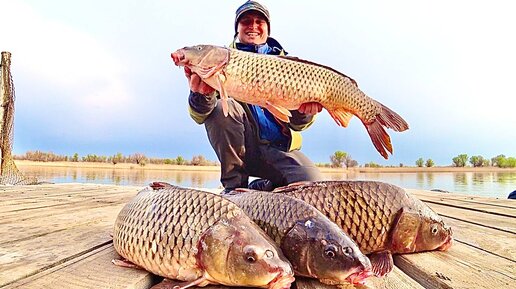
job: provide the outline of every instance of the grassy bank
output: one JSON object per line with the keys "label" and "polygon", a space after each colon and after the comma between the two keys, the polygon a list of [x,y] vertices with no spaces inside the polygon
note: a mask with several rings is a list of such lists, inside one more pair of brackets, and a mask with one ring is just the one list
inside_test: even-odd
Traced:
{"label": "grassy bank", "polygon": [[[94,168],[127,169],[158,170],[189,171],[220,171],[220,166],[199,166],[177,165],[153,164],[147,164],[144,166],[140,166],[136,164],[124,163],[119,163],[115,165],[108,163],[86,162],[40,162],[21,160],[16,160],[15,162],[18,167],[29,166],[54,167]],[[372,168],[358,167],[346,169],[342,168],[331,168],[321,167],[320,170],[325,173],[345,173],[349,172],[360,173],[406,173],[429,172],[516,172],[516,168],[481,167],[450,167],[390,167]]]}

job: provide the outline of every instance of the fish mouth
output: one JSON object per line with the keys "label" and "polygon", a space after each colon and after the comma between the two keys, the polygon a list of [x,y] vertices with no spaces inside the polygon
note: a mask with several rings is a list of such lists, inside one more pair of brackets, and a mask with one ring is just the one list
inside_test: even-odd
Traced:
{"label": "fish mouth", "polygon": [[453,242],[453,238],[450,236],[446,242],[437,248],[437,250],[442,251],[446,251],[452,246]]}
{"label": "fish mouth", "polygon": [[[339,278],[331,279],[329,278],[319,279],[320,282],[327,285],[345,285],[349,284],[362,285],[364,284],[366,279],[374,275],[374,273],[369,269],[365,269],[361,270],[354,270],[354,272],[347,275],[345,274],[341,274]],[[344,278],[343,278],[345,275],[346,277]],[[318,277],[313,277],[316,278]]]}
{"label": "fish mouth", "polygon": [[268,289],[286,289],[290,288],[291,284],[291,283],[295,281],[295,279],[292,275],[285,273],[278,273],[278,274],[273,280],[269,282],[268,287]]}
{"label": "fish mouth", "polygon": [[181,66],[186,64],[185,55],[181,50],[177,50],[176,52],[171,53],[171,56],[173,60],[175,65],[177,66]]}
{"label": "fish mouth", "polygon": [[363,285],[365,282],[365,280],[374,274],[371,270],[367,269],[361,271],[350,274],[345,280],[351,284],[359,284]]}

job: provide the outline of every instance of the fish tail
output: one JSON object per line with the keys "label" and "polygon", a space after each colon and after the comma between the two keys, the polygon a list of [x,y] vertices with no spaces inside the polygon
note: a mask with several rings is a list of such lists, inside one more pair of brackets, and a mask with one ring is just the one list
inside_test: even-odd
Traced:
{"label": "fish tail", "polygon": [[368,124],[364,124],[371,139],[374,146],[381,155],[386,159],[388,159],[388,155],[387,152],[390,152],[392,155],[392,146],[390,138],[378,118],[373,121],[373,122]]}
{"label": "fish tail", "polygon": [[387,107],[380,103],[378,103],[381,107],[381,111],[377,116],[377,118],[382,125],[388,128],[395,130],[395,131],[400,132],[407,130],[409,127],[406,121],[399,115],[398,114]]}
{"label": "fish tail", "polygon": [[396,113],[387,107],[382,104],[378,103],[381,108],[380,112],[376,117],[373,122],[364,124],[373,143],[378,152],[386,159],[388,159],[387,151],[392,154],[392,145],[391,140],[389,136],[385,130],[385,128],[389,128],[399,132],[407,130],[409,127],[405,120],[400,116]]}

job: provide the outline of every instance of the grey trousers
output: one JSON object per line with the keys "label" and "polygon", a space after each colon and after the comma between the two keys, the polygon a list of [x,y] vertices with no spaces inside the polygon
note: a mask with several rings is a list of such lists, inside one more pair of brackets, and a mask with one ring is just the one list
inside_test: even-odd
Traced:
{"label": "grey trousers", "polygon": [[249,176],[268,179],[277,187],[300,181],[312,181],[323,180],[319,170],[301,151],[285,152],[267,144],[260,143],[250,117],[239,102],[229,98],[229,115],[225,117],[222,111],[222,106],[219,99],[215,108],[205,122],[205,126],[209,140],[221,164],[221,182],[225,189],[242,188],[247,188]]}

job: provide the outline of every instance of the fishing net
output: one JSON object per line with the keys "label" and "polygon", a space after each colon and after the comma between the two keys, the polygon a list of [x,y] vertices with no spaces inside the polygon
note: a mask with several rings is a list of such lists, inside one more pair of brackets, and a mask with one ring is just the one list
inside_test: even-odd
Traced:
{"label": "fishing net", "polygon": [[11,54],[8,52],[2,52],[1,55],[0,73],[1,81],[1,92],[0,99],[1,103],[0,108],[0,151],[1,155],[0,176],[0,185],[22,185],[37,184],[38,182],[36,178],[32,177],[26,177],[19,171],[14,162],[12,154],[14,127],[14,112],[15,90],[10,69],[11,59],[10,61]]}

